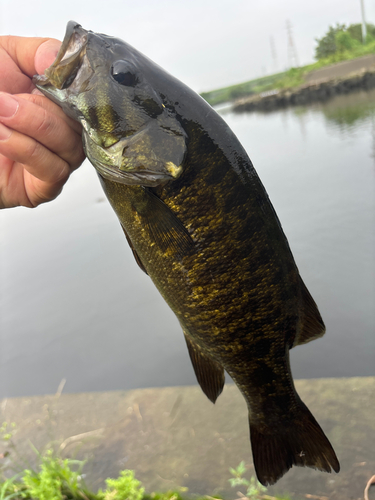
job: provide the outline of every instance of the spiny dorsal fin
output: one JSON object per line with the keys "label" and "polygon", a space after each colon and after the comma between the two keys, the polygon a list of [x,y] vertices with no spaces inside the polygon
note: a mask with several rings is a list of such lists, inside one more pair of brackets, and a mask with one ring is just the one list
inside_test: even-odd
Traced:
{"label": "spiny dorsal fin", "polygon": [[224,368],[201,350],[197,344],[184,332],[185,337],[191,361],[198,381],[203,391],[210,400],[214,403],[219,395],[220,395],[223,389],[225,381]]}
{"label": "spiny dorsal fin", "polygon": [[297,345],[301,345],[323,336],[325,332],[325,326],[322,319],[316,304],[302,280],[300,277],[301,285],[301,290],[302,314],[300,331],[297,335],[294,342],[293,347]]}
{"label": "spiny dorsal fin", "polygon": [[122,225],[121,225],[129,245],[133,253],[135,259],[140,269],[148,275],[148,274],[142,262],[133,246],[133,245],[127,233]]}

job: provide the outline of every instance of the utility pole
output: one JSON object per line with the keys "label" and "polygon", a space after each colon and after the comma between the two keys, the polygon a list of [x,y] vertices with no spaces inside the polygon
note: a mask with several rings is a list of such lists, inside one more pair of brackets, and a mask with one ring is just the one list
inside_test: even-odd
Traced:
{"label": "utility pole", "polygon": [[364,2],[364,0],[360,0],[361,4],[362,23],[362,39],[364,45],[366,42],[367,33],[365,17]]}
{"label": "utility pole", "polygon": [[286,20],[286,27],[288,35],[288,61],[289,67],[298,67],[299,65],[297,53],[293,38],[292,31],[292,26],[290,20]]}
{"label": "utility pole", "polygon": [[278,71],[277,55],[276,50],[274,39],[274,37],[272,36],[270,36],[270,40],[271,52],[274,65],[274,70],[276,74]]}

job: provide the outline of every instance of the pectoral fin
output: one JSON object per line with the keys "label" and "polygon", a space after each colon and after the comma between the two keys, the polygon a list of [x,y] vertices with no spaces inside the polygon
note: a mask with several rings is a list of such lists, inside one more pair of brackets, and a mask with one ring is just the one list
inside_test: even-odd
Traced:
{"label": "pectoral fin", "polygon": [[198,345],[184,332],[185,337],[191,361],[198,381],[203,391],[210,400],[214,403],[219,395],[220,395],[223,389],[225,381],[224,368],[218,363],[200,349]]}
{"label": "pectoral fin", "polygon": [[163,252],[171,251],[176,257],[183,257],[191,254],[194,250],[194,243],[189,233],[182,223],[169,207],[148,188],[142,187],[142,195],[132,199],[132,204],[141,219],[142,226],[148,231],[150,238]]}

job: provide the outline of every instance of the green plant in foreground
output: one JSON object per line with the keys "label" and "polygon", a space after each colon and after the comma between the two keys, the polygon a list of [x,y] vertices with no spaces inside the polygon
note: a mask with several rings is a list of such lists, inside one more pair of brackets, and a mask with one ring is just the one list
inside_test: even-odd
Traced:
{"label": "green plant in foreground", "polygon": [[[82,490],[81,479],[81,472],[84,462],[74,460],[57,458],[52,456],[52,450],[48,450],[46,456],[41,458],[40,472],[25,469],[22,481],[26,487],[22,494],[22,498],[35,498],[39,500],[64,500],[67,498],[79,498],[79,491]],[[72,470],[72,466],[78,467],[76,471]]]}
{"label": "green plant in foreground", "polygon": [[[97,493],[89,491],[82,480],[82,469],[85,463],[84,461],[68,459],[63,459],[54,455],[52,450],[48,450],[43,457],[31,444],[41,463],[37,470],[26,469],[10,478],[4,477],[4,468],[9,469],[9,465],[0,465],[0,500],[148,500],[188,500],[180,494],[188,489],[181,487],[179,491],[155,492],[146,495],[141,482],[135,478],[133,470],[123,470],[117,479],[106,478],[106,490],[99,489]],[[246,500],[283,500],[279,497],[271,497],[260,493],[267,490],[253,476],[249,481],[243,477],[246,470],[245,463],[241,462],[236,469],[229,469],[233,477],[229,480],[232,486],[246,486]],[[0,428],[0,440],[9,445],[15,428],[14,424],[4,424]],[[214,500],[214,497],[205,496],[203,497],[195,497],[195,500]],[[8,453],[0,451],[3,459]]]}
{"label": "green plant in foreground", "polygon": [[20,496],[20,493],[15,482],[15,481],[20,475],[21,474],[17,474],[14,476],[4,481],[5,482],[0,485],[0,500],[9,500]]}
{"label": "green plant in foreground", "polygon": [[246,471],[246,467],[244,461],[241,461],[237,468],[230,468],[229,471],[233,477],[229,479],[229,481],[232,487],[242,486],[246,486],[246,494],[244,495],[238,491],[239,496],[239,500],[290,500],[289,496],[276,496],[262,495],[268,489],[265,487],[253,476],[248,480],[243,476]]}
{"label": "green plant in foreground", "polygon": [[112,479],[110,478],[106,479],[107,488],[106,491],[98,490],[98,498],[105,500],[140,500],[143,498],[144,490],[140,482],[134,476],[134,472],[130,470],[122,470],[118,479]]}
{"label": "green plant in foreground", "polygon": [[[150,494],[146,494],[143,496],[143,500],[185,500],[178,491],[172,491],[172,490],[164,493],[156,492],[154,492]],[[181,488],[182,491],[187,491],[187,488]],[[195,500],[203,500],[202,498],[198,498]],[[205,497],[205,500],[207,500],[207,497]]]}
{"label": "green plant in foreground", "polygon": [[229,470],[233,477],[229,479],[229,481],[232,487],[240,486],[244,486],[247,488],[246,493],[246,497],[254,500],[258,499],[261,493],[267,490],[255,477],[252,477],[248,480],[242,476],[246,471],[246,467],[244,461],[241,461],[237,468],[230,468]]}
{"label": "green plant in foreground", "polygon": [[33,500],[138,500],[182,500],[178,493],[172,492],[161,494],[144,495],[144,489],[141,483],[134,476],[134,472],[130,470],[122,470],[118,479],[106,478],[106,491],[100,489],[96,494],[88,490],[84,485],[81,479],[81,472],[85,462],[76,460],[58,458],[53,456],[52,450],[48,450],[46,456],[42,456],[38,453],[41,463],[38,471],[27,469],[9,479],[0,482],[0,500],[22,499]]}
{"label": "green plant in foreground", "polygon": [[12,437],[15,430],[16,424],[13,422],[9,424],[8,422],[3,422],[3,423],[0,428],[0,439],[6,442],[6,441],[10,441]]}

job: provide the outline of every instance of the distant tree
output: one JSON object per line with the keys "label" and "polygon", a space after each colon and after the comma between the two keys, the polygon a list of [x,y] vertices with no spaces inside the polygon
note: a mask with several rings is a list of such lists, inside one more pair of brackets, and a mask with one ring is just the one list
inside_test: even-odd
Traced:
{"label": "distant tree", "polygon": [[[362,28],[361,24],[352,24],[348,26],[337,23],[336,26],[330,26],[326,34],[321,38],[316,38],[317,46],[315,50],[315,59],[321,59],[342,51],[353,49],[358,43],[362,43]],[[367,43],[371,40],[375,39],[375,26],[372,24],[366,24],[367,30]]]}
{"label": "distant tree", "polygon": [[354,38],[350,35],[349,30],[345,30],[347,31],[339,31],[335,36],[336,52],[340,52],[353,50],[356,46],[361,45],[361,42]]}
{"label": "distant tree", "polygon": [[315,59],[321,59],[329,56],[335,54],[337,49],[336,44],[336,34],[345,30],[347,25],[337,23],[335,27],[334,26],[330,26],[328,31],[323,37],[319,39],[317,38],[315,39],[318,44],[315,50]]}
{"label": "distant tree", "polygon": [[[362,37],[362,26],[359,22],[358,24],[352,24],[348,26],[347,30],[351,37],[361,43],[363,42]],[[375,38],[375,25],[366,23],[367,33],[367,42],[371,39]]]}

